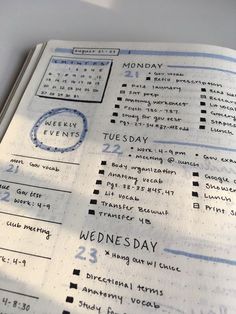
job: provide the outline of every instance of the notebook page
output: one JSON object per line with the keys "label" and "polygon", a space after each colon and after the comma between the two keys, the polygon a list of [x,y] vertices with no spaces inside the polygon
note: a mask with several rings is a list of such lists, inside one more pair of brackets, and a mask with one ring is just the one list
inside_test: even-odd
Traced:
{"label": "notebook page", "polygon": [[235,176],[236,150],[235,124],[236,89],[236,56],[233,50],[197,45],[72,42],[50,41],[35,71],[0,147],[0,235],[0,313],[17,313],[130,314],[135,313],[230,314],[236,311],[235,292],[236,269],[235,226],[236,217],[235,204],[236,180]]}

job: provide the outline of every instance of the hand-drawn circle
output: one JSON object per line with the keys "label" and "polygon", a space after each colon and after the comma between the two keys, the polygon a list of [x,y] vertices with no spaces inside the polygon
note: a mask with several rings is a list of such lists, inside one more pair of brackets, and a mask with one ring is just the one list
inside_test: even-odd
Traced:
{"label": "hand-drawn circle", "polygon": [[[30,137],[35,146],[47,151],[54,152],[62,152],[60,153],[68,152],[72,151],[78,148],[82,143],[84,139],[88,129],[87,128],[87,120],[84,114],[81,112],[75,109],[65,108],[57,108],[49,111],[45,113],[37,120],[32,129],[30,133]],[[79,139],[74,145],[67,147],[63,148],[46,145],[37,138],[37,133],[40,127],[45,120],[52,116],[54,116],[62,113],[70,113],[75,115],[82,119],[83,126],[81,134]]]}

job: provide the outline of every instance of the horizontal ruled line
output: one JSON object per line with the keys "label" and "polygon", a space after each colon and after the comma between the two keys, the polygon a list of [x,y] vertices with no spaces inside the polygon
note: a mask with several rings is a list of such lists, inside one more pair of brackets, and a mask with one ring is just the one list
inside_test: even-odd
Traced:
{"label": "horizontal ruled line", "polygon": [[39,258],[51,260],[51,258],[46,256],[38,255],[30,253],[19,251],[6,248],[0,247],[0,251],[1,250],[12,252],[21,254],[30,256]]}
{"label": "horizontal ruled line", "polygon": [[229,265],[236,266],[236,260],[231,260],[217,257],[209,256],[198,254],[188,252],[179,250],[165,248],[164,251],[168,253],[170,253],[176,255],[184,256],[190,258],[198,259],[199,260],[203,260],[209,262],[220,263]]}
{"label": "horizontal ruled line", "polygon": [[38,301],[39,297],[38,297],[22,293],[19,292],[6,289],[0,288],[0,291],[6,292],[18,295],[25,296],[30,298],[37,299]]}
{"label": "horizontal ruled line", "polygon": [[236,75],[236,72],[225,69],[212,67],[199,66],[195,66],[179,65],[168,65],[167,67],[171,68],[188,69],[197,69],[206,70],[217,71],[225,73],[227,73],[231,74]]}
{"label": "horizontal ruled line", "polygon": [[1,211],[0,210],[0,214],[4,214],[13,216],[18,217],[24,218],[32,220],[40,221],[49,223],[61,225],[63,223],[59,222],[53,221],[37,218],[36,218],[28,216],[20,215],[7,212]]}
{"label": "horizontal ruled line", "polygon": [[230,151],[235,152],[236,150],[236,148],[232,148],[216,146],[204,144],[193,143],[185,142],[171,141],[159,140],[155,140],[154,143],[165,144],[170,144],[186,146],[199,147],[203,148],[207,148],[217,150]]}
{"label": "horizontal ruled line", "polygon": [[48,190],[67,193],[73,193],[70,191],[57,189],[46,187],[31,185],[19,182],[10,181],[6,180],[0,180],[2,182],[16,184],[24,186],[32,187],[37,188]]}
{"label": "horizontal ruled line", "polygon": [[76,165],[81,165],[78,163],[69,162],[65,161],[62,161],[50,159],[41,158],[32,156],[23,155],[15,154],[10,154],[13,156],[26,158],[31,159],[40,160],[53,162],[65,164]]}
{"label": "horizontal ruled line", "polygon": [[196,51],[198,52],[190,51],[181,51],[161,50],[144,50],[132,49],[134,50],[121,49],[120,51],[120,55],[125,55],[129,54],[136,55],[160,56],[181,57],[191,57],[204,58],[217,59],[231,62],[236,63],[236,58],[230,56],[213,53],[202,52]]}
{"label": "horizontal ruled line", "polygon": [[85,103],[102,103],[102,101],[98,100],[99,101],[89,100],[76,99],[68,98],[55,97],[51,96],[45,96],[37,94],[36,96],[41,97],[39,98],[54,99],[66,101],[80,102]]}

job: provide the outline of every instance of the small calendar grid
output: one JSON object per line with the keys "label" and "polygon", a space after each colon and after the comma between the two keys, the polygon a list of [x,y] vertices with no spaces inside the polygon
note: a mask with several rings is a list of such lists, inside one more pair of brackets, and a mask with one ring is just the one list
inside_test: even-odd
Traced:
{"label": "small calendar grid", "polygon": [[108,81],[112,65],[112,60],[104,59],[98,59],[80,58],[80,59],[60,57],[53,56],[50,61],[36,94],[38,96],[48,98],[53,98],[74,101],[89,102],[102,103],[103,98]]}

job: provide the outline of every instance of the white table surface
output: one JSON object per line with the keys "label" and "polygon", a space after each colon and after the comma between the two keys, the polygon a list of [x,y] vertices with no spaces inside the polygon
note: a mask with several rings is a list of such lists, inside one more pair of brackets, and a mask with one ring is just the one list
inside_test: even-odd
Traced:
{"label": "white table surface", "polygon": [[236,0],[63,0],[0,0],[0,108],[5,100],[23,63],[28,51],[37,43],[51,39],[105,41],[138,41],[202,43],[223,46],[236,49]]}

